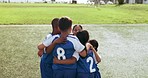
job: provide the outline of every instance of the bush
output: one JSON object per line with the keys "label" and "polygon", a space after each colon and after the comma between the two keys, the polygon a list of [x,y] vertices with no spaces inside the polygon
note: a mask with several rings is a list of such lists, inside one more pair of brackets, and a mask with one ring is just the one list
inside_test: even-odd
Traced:
{"label": "bush", "polygon": [[124,4],[124,0],[118,0],[119,5],[122,4]]}

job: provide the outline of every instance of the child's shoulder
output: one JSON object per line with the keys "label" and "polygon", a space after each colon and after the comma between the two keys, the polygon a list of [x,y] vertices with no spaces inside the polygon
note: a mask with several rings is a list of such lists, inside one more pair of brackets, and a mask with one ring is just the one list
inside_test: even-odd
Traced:
{"label": "child's shoulder", "polygon": [[50,33],[46,36],[46,39],[55,38],[55,37],[59,37],[59,34],[54,35]]}
{"label": "child's shoulder", "polygon": [[79,40],[78,39],[75,35],[71,34],[70,35],[69,33],[68,38],[75,40]]}
{"label": "child's shoulder", "polygon": [[52,34],[50,32],[46,37],[46,39],[52,37]]}

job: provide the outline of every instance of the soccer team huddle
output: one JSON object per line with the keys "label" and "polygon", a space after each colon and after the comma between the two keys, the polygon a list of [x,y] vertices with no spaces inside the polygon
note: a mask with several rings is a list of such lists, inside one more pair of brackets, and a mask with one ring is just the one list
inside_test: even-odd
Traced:
{"label": "soccer team huddle", "polygon": [[68,17],[62,17],[60,18],[54,18],[51,23],[52,27],[52,33],[48,34],[44,40],[40,43],[38,45],[38,50],[39,48],[38,54],[41,58],[40,64],[41,78],[101,78],[101,76],[97,64],[101,62],[101,58],[99,54],[97,53],[97,49],[99,45],[97,41],[95,39],[89,40],[89,34],[87,30],[83,30],[82,26],[80,25],[74,25],[72,29],[72,20]]}

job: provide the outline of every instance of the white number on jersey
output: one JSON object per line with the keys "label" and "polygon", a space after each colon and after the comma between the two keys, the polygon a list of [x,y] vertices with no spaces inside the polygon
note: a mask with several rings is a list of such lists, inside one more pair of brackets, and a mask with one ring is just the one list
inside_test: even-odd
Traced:
{"label": "white number on jersey", "polygon": [[93,66],[93,58],[92,57],[88,57],[87,60],[87,62],[90,62],[90,67],[89,68],[91,73],[96,71],[95,67],[94,69]]}
{"label": "white number on jersey", "polygon": [[57,52],[58,56],[57,56],[60,61],[61,59],[62,57],[62,60],[66,59],[66,56],[64,55],[65,53],[64,49],[59,47],[58,49],[57,47]]}

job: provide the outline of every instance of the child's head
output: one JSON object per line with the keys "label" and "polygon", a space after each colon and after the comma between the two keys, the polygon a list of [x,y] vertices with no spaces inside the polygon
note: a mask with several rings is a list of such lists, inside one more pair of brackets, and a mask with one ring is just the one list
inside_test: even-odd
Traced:
{"label": "child's head", "polygon": [[78,32],[77,33],[76,35],[80,42],[85,46],[86,42],[87,43],[89,39],[89,34],[87,30],[83,30]]}
{"label": "child's head", "polygon": [[59,24],[59,18],[54,18],[51,23],[53,30],[53,34],[59,34],[60,33]]}
{"label": "child's head", "polygon": [[72,31],[72,32],[75,36],[77,33],[78,32],[82,30],[83,29],[81,25],[74,25]]}
{"label": "child's head", "polygon": [[99,46],[98,42],[94,39],[87,41],[93,46],[96,51],[97,51],[98,46]]}
{"label": "child's head", "polygon": [[70,18],[66,17],[61,17],[59,21],[59,27],[62,33],[62,31],[71,31],[72,21]]}

